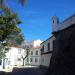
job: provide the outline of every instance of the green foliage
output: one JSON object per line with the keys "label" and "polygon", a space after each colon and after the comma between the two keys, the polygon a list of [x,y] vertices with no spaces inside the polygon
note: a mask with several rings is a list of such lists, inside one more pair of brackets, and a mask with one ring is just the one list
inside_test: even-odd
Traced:
{"label": "green foliage", "polygon": [[23,36],[20,34],[16,36],[18,37],[15,38],[16,45],[20,45],[24,40]]}
{"label": "green foliage", "polygon": [[[5,46],[10,46],[19,45],[24,41],[23,37],[21,33],[21,29],[18,27],[19,26],[17,25],[22,23],[19,19],[17,15],[18,14],[12,13],[12,12],[10,8],[6,6],[4,2],[6,1],[4,0],[0,0],[0,10],[2,10],[2,12],[0,12],[0,43],[1,41],[0,46],[0,58],[5,57],[5,51],[6,53],[5,48]],[[22,2],[25,2],[25,0],[18,0],[21,4],[25,4]],[[6,41],[5,42],[5,43],[2,42]],[[3,13],[5,14],[2,14]]]}
{"label": "green foliage", "polygon": [[[5,1],[8,2],[9,0],[0,0],[0,8],[4,7],[4,3]],[[17,0],[22,6],[26,3],[27,0]],[[12,1],[13,1],[14,0],[12,0]]]}
{"label": "green foliage", "polygon": [[4,47],[1,43],[0,46],[0,59],[4,58],[5,56],[5,52]]}
{"label": "green foliage", "polygon": [[[6,41],[6,42],[1,44],[2,47],[9,46],[20,45],[23,41],[24,40],[22,35],[21,34],[21,30],[18,26],[17,23],[18,25],[18,20],[15,19],[18,19],[16,15],[12,14],[9,16],[0,16],[0,42],[2,42]],[[5,57],[5,51],[1,50],[4,48],[0,48],[1,49],[0,52],[0,58]]]}
{"label": "green foliage", "polygon": [[7,37],[8,36],[12,34],[19,34],[21,32],[20,28],[18,28],[17,24],[18,24],[16,20],[16,17],[13,17],[12,15],[10,16],[1,16],[0,19],[0,41],[4,41]]}
{"label": "green foliage", "polygon": [[4,50],[0,50],[0,59],[4,58],[5,56],[5,52],[2,51]]}

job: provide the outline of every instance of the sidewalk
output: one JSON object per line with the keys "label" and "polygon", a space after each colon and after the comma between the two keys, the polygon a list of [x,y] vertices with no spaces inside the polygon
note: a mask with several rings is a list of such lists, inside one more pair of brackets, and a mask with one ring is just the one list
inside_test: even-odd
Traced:
{"label": "sidewalk", "polygon": [[14,68],[39,68],[37,66],[33,66],[27,65],[25,66],[12,66],[8,68],[0,70],[1,71],[8,72],[12,72]]}
{"label": "sidewalk", "polygon": [[0,70],[1,71],[8,72],[12,72],[13,68],[8,68]]}

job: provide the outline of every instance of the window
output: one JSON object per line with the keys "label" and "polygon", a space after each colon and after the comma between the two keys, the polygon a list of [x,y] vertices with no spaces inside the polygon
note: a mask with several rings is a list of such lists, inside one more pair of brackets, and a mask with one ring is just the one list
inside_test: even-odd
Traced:
{"label": "window", "polygon": [[35,58],[35,62],[38,62],[38,58]]}
{"label": "window", "polygon": [[48,51],[50,51],[50,43],[48,43]]}
{"label": "window", "polygon": [[44,44],[41,49],[41,53],[44,53]]}
{"label": "window", "polygon": [[38,55],[38,51],[36,51],[36,55]]}
{"label": "window", "polygon": [[33,55],[33,51],[31,51],[31,55]]}
{"label": "window", "polygon": [[59,24],[59,18],[57,21],[57,24]]}
{"label": "window", "polygon": [[21,59],[19,58],[16,60],[21,61]]}
{"label": "window", "polygon": [[2,60],[0,60],[0,66],[2,64]]}
{"label": "window", "polygon": [[54,24],[54,19],[53,22]]}
{"label": "window", "polygon": [[29,61],[28,57],[27,59],[27,63]]}
{"label": "window", "polygon": [[30,58],[30,62],[33,62],[33,58]]}
{"label": "window", "polygon": [[55,47],[55,40],[53,40],[53,51]]}

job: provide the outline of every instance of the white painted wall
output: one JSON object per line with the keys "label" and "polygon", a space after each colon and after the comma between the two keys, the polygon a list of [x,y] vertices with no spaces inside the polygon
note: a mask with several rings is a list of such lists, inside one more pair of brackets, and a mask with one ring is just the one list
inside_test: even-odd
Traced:
{"label": "white painted wall", "polygon": [[[13,66],[13,68],[16,64],[18,66],[22,65],[23,62],[22,59],[23,54],[25,57],[26,53],[25,50],[21,48],[11,47],[7,53],[6,52],[5,63],[5,68],[7,68]],[[3,61],[1,66],[0,67],[0,71],[2,69]],[[18,61],[18,58],[22,60]],[[19,51],[20,51],[20,52],[19,53]]]}
{"label": "white painted wall", "polygon": [[60,26],[59,19],[57,16],[53,16],[52,19],[52,32],[57,32],[58,31]]}
{"label": "white painted wall", "polygon": [[75,15],[72,16],[68,18],[68,19],[63,22],[62,21],[62,25],[61,30],[66,28],[72,25],[73,24],[75,24]]}
{"label": "white painted wall", "polygon": [[[40,53],[41,55],[40,48],[31,48],[29,54],[28,58],[29,60],[27,63],[27,57],[25,61],[26,65],[32,65],[39,66],[41,61],[41,57]],[[36,51],[38,51],[38,55],[36,55]],[[39,60],[37,61],[39,62],[35,62],[35,59]],[[31,59],[32,57],[33,61],[31,62],[30,58]],[[31,55],[31,52],[33,52],[33,55]]]}
{"label": "white painted wall", "polygon": [[[66,29],[67,28],[73,24],[75,24],[75,14],[66,19],[61,23],[57,23],[58,18],[55,16],[52,17],[52,32],[56,32],[60,30]],[[54,24],[53,22],[54,20]]]}
{"label": "white painted wall", "polygon": [[30,41],[25,43],[25,45],[31,47],[32,45],[33,48],[41,45],[39,44],[43,42],[42,41],[38,39],[39,40]]}
{"label": "white painted wall", "polygon": [[41,40],[35,40],[34,43],[34,47],[40,46],[40,43],[42,43]]}
{"label": "white painted wall", "polygon": [[[41,65],[47,67],[49,66],[52,53],[48,53],[49,51],[53,51],[53,40],[55,40],[55,37],[53,36],[51,37],[45,41],[41,44],[41,47],[44,46],[44,51],[42,55],[41,53]],[[50,50],[48,50],[48,43],[50,43]]]}
{"label": "white painted wall", "polygon": [[[31,42],[31,43],[33,47],[30,48],[29,56],[25,59],[25,64],[28,65],[32,65],[39,66],[40,64],[41,59],[40,56],[41,58],[40,54],[41,56],[40,48],[41,40],[35,40]],[[38,62],[35,62],[35,60],[37,57]],[[36,51],[38,51],[38,55],[36,55]],[[30,60],[32,57],[33,61],[31,62]],[[31,52],[33,52],[33,55],[31,55]],[[29,59],[29,61],[27,63],[27,59]],[[28,45],[30,45],[29,42]]]}
{"label": "white painted wall", "polygon": [[41,56],[41,65],[47,67],[49,67],[51,56],[53,54],[45,54]]}
{"label": "white painted wall", "polygon": [[53,49],[53,40],[55,40],[55,37],[53,36],[51,37],[42,43],[41,46],[44,46],[44,53],[48,52],[49,51],[47,45],[48,47],[48,43],[50,43],[50,51],[54,50]]}

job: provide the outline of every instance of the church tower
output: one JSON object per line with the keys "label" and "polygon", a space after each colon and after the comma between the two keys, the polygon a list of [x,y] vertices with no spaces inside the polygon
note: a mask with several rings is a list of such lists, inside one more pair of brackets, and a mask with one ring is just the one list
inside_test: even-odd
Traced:
{"label": "church tower", "polygon": [[57,16],[53,16],[52,19],[52,32],[57,32],[58,31],[60,27],[59,18]]}

